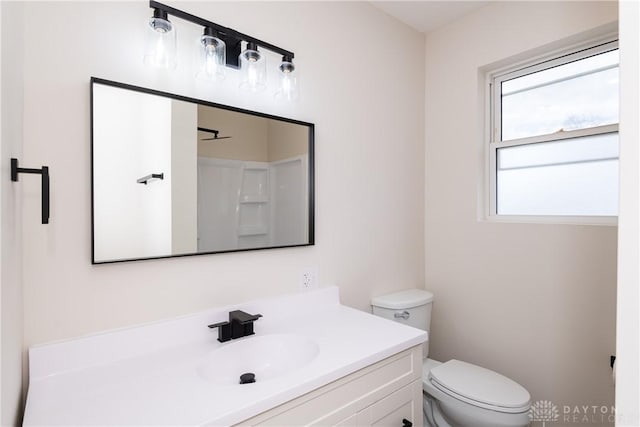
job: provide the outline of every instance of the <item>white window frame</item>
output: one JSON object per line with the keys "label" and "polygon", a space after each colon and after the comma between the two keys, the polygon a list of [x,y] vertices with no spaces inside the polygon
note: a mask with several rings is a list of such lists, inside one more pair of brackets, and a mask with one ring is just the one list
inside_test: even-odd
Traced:
{"label": "white window frame", "polygon": [[618,34],[610,34],[604,37],[593,39],[504,67],[487,72],[485,86],[487,92],[485,110],[485,127],[486,131],[485,140],[486,153],[485,170],[485,190],[486,196],[485,219],[490,221],[503,222],[570,224],[617,225],[617,216],[506,215],[497,213],[497,150],[501,148],[551,141],[558,141],[572,138],[618,132],[619,124],[600,126],[583,129],[558,132],[554,133],[505,141],[501,141],[501,86],[502,82],[598,54],[613,50],[618,49]]}

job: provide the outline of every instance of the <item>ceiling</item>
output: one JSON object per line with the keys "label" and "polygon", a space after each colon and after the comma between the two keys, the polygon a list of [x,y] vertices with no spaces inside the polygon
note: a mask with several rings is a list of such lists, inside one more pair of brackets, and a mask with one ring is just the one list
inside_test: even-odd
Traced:
{"label": "ceiling", "polygon": [[421,32],[427,33],[451,22],[458,18],[479,8],[490,2],[486,1],[461,1],[451,0],[447,1],[424,0],[420,1],[371,1],[370,3],[374,6]]}

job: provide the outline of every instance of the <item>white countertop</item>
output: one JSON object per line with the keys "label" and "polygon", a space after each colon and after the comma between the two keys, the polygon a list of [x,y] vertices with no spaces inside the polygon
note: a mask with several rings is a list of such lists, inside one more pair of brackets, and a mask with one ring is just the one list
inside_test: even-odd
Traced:
{"label": "white countertop", "polygon": [[[329,287],[313,291],[215,309],[166,321],[112,331],[62,342],[32,347],[29,352],[30,380],[24,422],[25,426],[48,425],[228,425],[240,422],[392,355],[426,341],[426,332],[340,305],[337,287]],[[306,337],[318,344],[320,352],[310,363],[276,378],[250,384],[227,386],[214,384],[199,376],[198,368],[211,352],[237,340],[221,343],[217,341],[217,331],[207,328],[208,324],[227,320],[228,311],[240,309],[252,314],[260,313],[264,316],[255,323],[255,337],[270,334],[293,334]]]}

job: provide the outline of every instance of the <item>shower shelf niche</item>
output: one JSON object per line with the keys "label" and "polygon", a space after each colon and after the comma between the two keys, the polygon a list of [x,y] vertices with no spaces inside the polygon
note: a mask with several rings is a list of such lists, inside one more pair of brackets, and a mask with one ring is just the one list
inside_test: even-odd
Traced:
{"label": "shower shelf niche", "polygon": [[244,246],[244,244],[255,244],[257,239],[266,244],[269,237],[269,183],[269,165],[256,162],[248,162],[243,165],[241,175],[241,183],[237,209],[238,213],[238,220],[237,231],[239,246]]}

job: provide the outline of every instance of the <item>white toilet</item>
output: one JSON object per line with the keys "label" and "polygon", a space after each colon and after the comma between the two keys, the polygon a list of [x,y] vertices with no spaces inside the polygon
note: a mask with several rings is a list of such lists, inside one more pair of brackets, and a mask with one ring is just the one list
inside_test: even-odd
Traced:
{"label": "white toilet", "polygon": [[[428,358],[429,341],[424,348],[423,373],[423,385],[425,425],[432,427],[521,427],[530,425],[528,413],[531,404],[529,392],[516,382],[493,371],[455,359],[442,363]],[[427,291],[418,289],[411,289],[377,297],[372,299],[373,314],[415,327],[429,332],[433,299],[433,294]]]}

